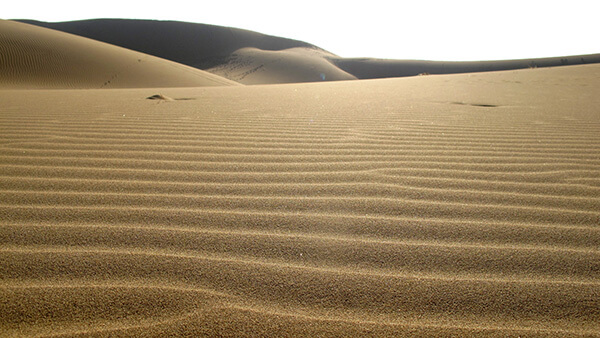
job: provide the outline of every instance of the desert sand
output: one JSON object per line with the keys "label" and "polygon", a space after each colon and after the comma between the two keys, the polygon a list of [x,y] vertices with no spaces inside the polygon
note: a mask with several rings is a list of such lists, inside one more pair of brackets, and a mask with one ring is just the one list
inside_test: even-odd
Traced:
{"label": "desert sand", "polygon": [[[600,64],[494,72],[335,82],[240,86],[213,75],[201,79],[219,79],[220,87],[209,81],[186,88],[147,88],[161,84],[161,75],[129,76],[128,86],[139,82],[139,88],[88,89],[101,83],[102,75],[52,73],[36,58],[33,62],[0,67],[31,76],[16,76],[0,83],[0,332],[1,336],[452,336],[600,336],[600,96]],[[189,81],[177,66],[168,81]],[[6,39],[0,48],[28,55],[22,47],[6,47]],[[102,73],[83,64],[81,70]],[[5,40],[7,23],[0,23]],[[164,100],[148,100],[158,94]]]}

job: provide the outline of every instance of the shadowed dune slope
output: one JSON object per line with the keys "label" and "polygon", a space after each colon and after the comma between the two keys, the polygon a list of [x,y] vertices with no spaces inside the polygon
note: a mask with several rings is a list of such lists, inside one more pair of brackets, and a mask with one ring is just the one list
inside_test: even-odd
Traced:
{"label": "shadowed dune slope", "polygon": [[201,69],[209,68],[222,63],[224,59],[240,48],[252,47],[264,50],[280,50],[298,47],[320,49],[317,47],[305,42],[267,35],[251,31],[228,27],[173,21],[114,19],[95,19],[76,21],[51,23],[29,20],[18,20],[20,21],[82,36],[156,56]]}
{"label": "shadowed dune slope", "polygon": [[358,81],[283,85],[160,89],[171,101],[146,100],[156,92],[150,89],[95,90],[0,90],[0,332],[7,336],[61,335],[110,337],[119,336],[448,336],[600,337],[600,95],[600,64],[517,71]]}
{"label": "shadowed dune slope", "polygon": [[12,21],[0,20],[0,87],[9,88],[102,88],[212,86],[237,85],[233,81],[190,67],[167,60],[89,39],[49,29]]}
{"label": "shadowed dune slope", "polygon": [[499,61],[457,62],[411,60],[395,60],[364,58],[343,58],[308,43],[227,27],[182,22],[164,21],[112,19],[98,19],[68,22],[51,23],[27,20],[22,21],[91,38],[164,58],[214,73],[245,84],[255,84],[297,82],[317,82],[335,80],[368,79],[413,76],[421,74],[446,74],[479,72],[600,63],[600,54]]}

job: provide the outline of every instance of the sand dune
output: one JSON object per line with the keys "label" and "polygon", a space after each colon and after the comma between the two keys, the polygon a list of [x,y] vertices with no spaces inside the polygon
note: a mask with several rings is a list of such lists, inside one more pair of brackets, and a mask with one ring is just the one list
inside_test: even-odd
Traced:
{"label": "sand dune", "polygon": [[28,23],[75,34],[157,56],[190,66],[205,70],[243,84],[265,84],[343,80],[357,79],[331,63],[327,58],[334,55],[306,42],[282,38],[234,28],[182,22],[166,21],[110,19],[98,19],[69,22],[50,23],[27,20],[22,21]]}
{"label": "sand dune", "polygon": [[600,54],[496,61],[458,62],[412,60],[395,60],[364,58],[343,58],[305,42],[287,39],[234,28],[182,22],[165,21],[111,19],[99,19],[78,21],[51,23],[27,20],[22,21],[37,25],[91,38],[163,58],[208,71],[244,84],[257,84],[303,82],[314,82],[415,76],[421,74],[446,74],[480,72],[600,63]]}
{"label": "sand dune", "polygon": [[81,336],[337,336],[600,336],[600,165],[599,64],[542,69],[412,78],[303,84],[160,89],[169,100],[146,100],[157,90],[139,89],[70,91],[34,90],[0,90],[0,331],[9,336],[62,335]]}
{"label": "sand dune", "polygon": [[358,78],[337,67],[326,58],[329,53],[314,49],[297,47],[278,51],[270,51],[253,48],[243,48],[236,51],[221,65],[206,69],[212,73],[247,85],[310,82],[353,80]]}
{"label": "sand dune", "polygon": [[174,21],[111,19],[95,19],[66,22],[43,22],[31,20],[18,20],[27,23],[70,33],[149,54],[201,69],[208,68],[222,63],[222,60],[241,48],[252,47],[263,50],[281,50],[293,48],[305,48],[318,49],[318,47],[305,42],[267,35],[251,31],[229,27]]}
{"label": "sand dune", "polygon": [[200,70],[163,59],[77,36],[13,21],[0,20],[0,53],[3,57],[0,61],[0,87],[7,88],[113,88],[136,87],[179,87],[237,85],[237,83]]}
{"label": "sand dune", "polygon": [[399,77],[414,76],[424,74],[452,74],[509,70],[577,65],[600,63],[600,54],[590,54],[584,55],[508,60],[474,61],[451,62],[445,61],[405,60],[396,60],[365,58],[345,58],[335,57],[328,59],[334,64],[341,69],[352,74],[360,79],[369,79]]}

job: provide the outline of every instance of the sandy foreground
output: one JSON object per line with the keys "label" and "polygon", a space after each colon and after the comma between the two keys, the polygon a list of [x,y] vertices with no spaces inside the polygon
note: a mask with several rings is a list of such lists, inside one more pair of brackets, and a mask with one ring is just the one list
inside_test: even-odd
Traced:
{"label": "sandy foreground", "polygon": [[[245,87],[77,90],[0,90],[0,336],[66,335],[117,336],[213,335],[232,336],[266,336],[371,335],[600,336],[600,65],[396,79]],[[153,101],[144,98],[160,92],[174,101]]]}

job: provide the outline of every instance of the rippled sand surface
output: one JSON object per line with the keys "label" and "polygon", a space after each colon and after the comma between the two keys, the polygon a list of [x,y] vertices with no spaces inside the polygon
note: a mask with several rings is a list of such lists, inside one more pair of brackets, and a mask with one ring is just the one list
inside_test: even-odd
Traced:
{"label": "rippled sand surface", "polygon": [[[493,73],[313,84],[173,89],[67,90],[0,90],[0,331],[7,336],[63,335],[124,336],[205,335],[244,336],[387,335],[600,336],[600,97],[600,66],[590,65]],[[172,101],[145,100],[158,93],[171,97]]]}

